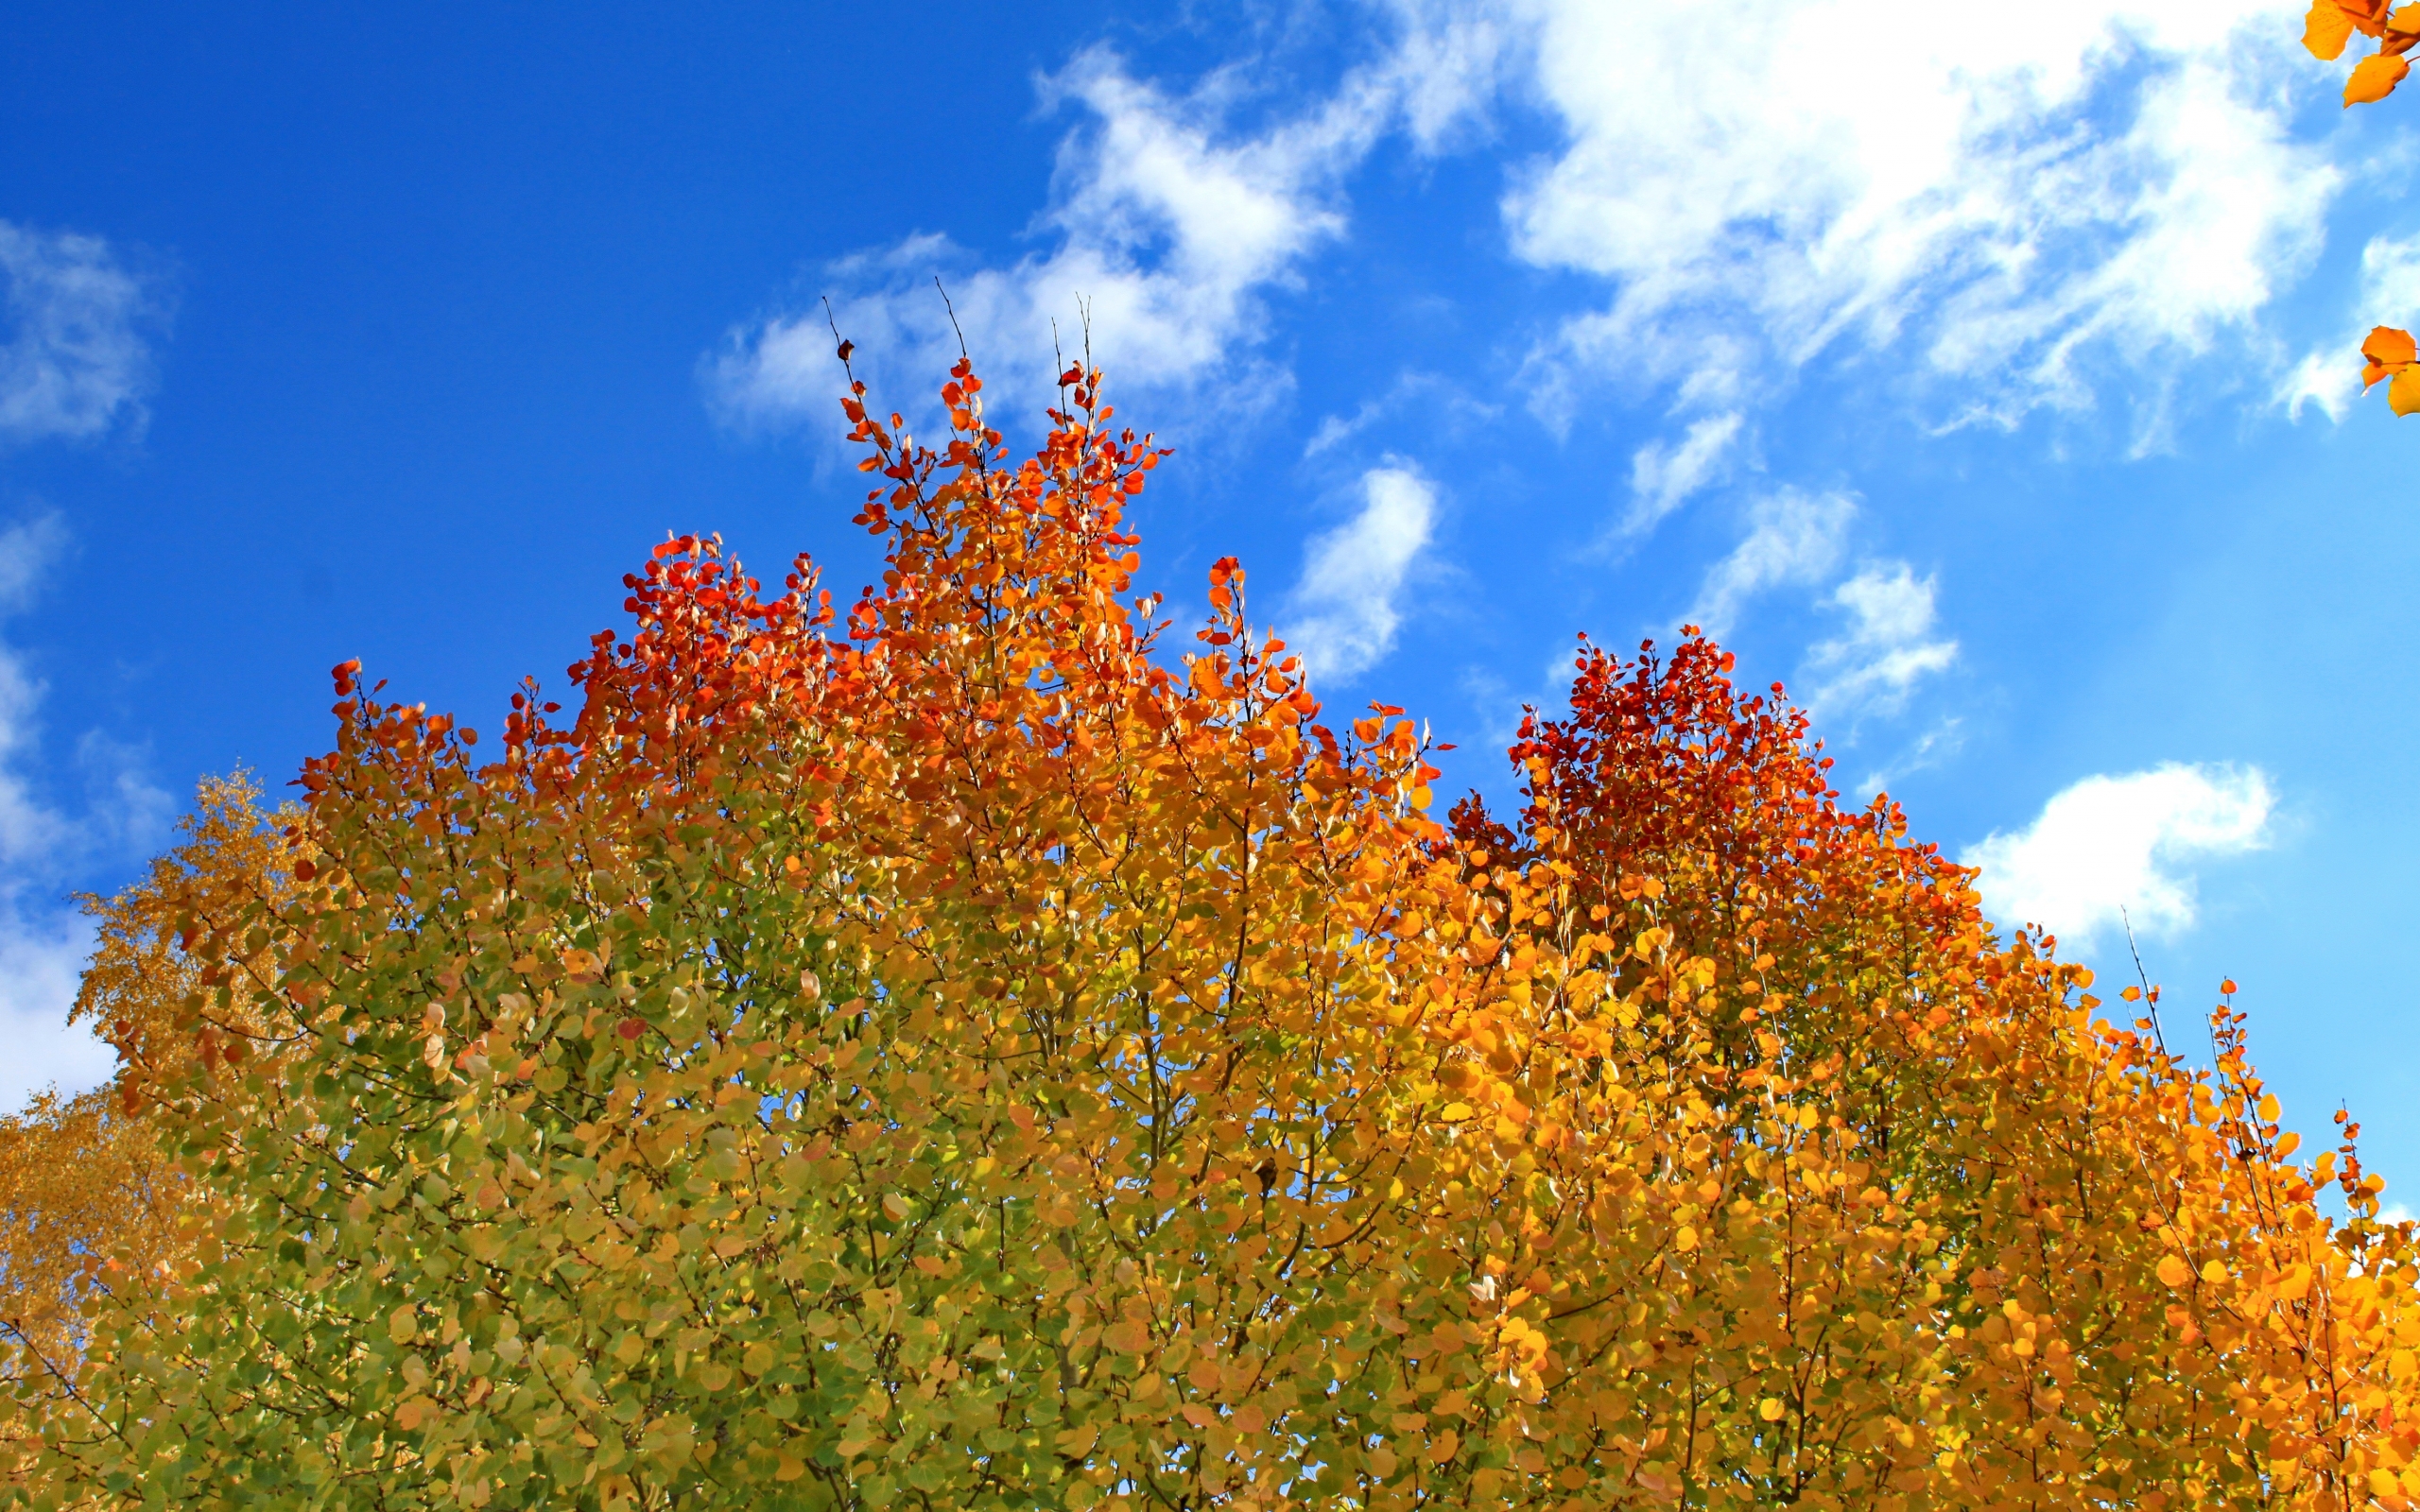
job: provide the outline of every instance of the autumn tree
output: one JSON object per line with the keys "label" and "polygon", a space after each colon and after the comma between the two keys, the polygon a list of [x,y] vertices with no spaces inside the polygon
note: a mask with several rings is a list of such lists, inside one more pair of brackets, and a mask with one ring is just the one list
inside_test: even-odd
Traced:
{"label": "autumn tree", "polygon": [[[677,537],[628,579],[631,623],[573,667],[574,712],[524,686],[493,744],[339,667],[337,749],[310,765],[273,885],[167,889],[177,1053],[151,1040],[143,1114],[195,1197],[189,1246],[118,1284],[77,1290],[75,1395],[19,1382],[8,1405],[18,1503],[39,1506],[1012,1508],[2404,1505],[2414,1438],[2412,1235],[2377,1219],[2378,1181],[2342,1151],[2301,1164],[2224,1009],[2204,1072],[2167,1052],[2152,1021],[2113,1028],[2047,939],[1990,929],[1967,883],[1888,805],[1842,810],[1801,714],[1731,687],[1727,657],[1692,636],[1667,662],[1584,654],[1569,714],[1523,730],[1519,812],[1432,821],[1425,738],[1391,706],[1332,730],[1286,646],[1253,628],[1235,561],[1212,569],[1209,622],[1186,646],[1132,593],[1132,503],[1166,453],[1115,424],[1096,370],[1069,369],[1037,455],[1012,466],[964,363],[942,390],[948,439],[919,447],[852,382],[845,408],[876,482],[856,520],[888,542],[882,585],[837,606],[803,557],[772,595],[712,538]],[[2331,1223],[2315,1203],[2334,1179],[2352,1215]]]}

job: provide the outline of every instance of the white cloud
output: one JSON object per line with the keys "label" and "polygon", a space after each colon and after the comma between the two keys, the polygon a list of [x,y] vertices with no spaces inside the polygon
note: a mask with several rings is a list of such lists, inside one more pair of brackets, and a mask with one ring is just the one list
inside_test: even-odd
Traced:
{"label": "white cloud", "polygon": [[1515,253],[1535,265],[1599,274],[1616,286],[1609,305],[1568,324],[1536,354],[1543,412],[1567,412],[1582,369],[1682,382],[1709,403],[1734,403],[1836,346],[1898,352],[1933,378],[1965,381],[1966,417],[2008,421],[2036,404],[2081,404],[2090,397],[2077,361],[2087,346],[2154,371],[2247,325],[2317,249],[2338,178],[2319,147],[2289,139],[2288,112],[2317,81],[2293,72],[2294,19],[2283,0],[2225,0],[2207,6],[2074,0],[1915,16],[1889,0],[1788,0],[1757,10],[1753,40],[1735,39],[1733,13],[1712,4],[1608,5],[1599,0],[1507,0],[1527,29],[1537,94],[1564,127],[1564,146],[1520,174],[1504,205]]}
{"label": "white cloud", "polygon": [[[877,393],[925,391],[958,356],[957,337],[931,279],[942,274],[973,357],[1016,404],[1038,401],[1049,381],[1055,338],[1071,359],[1080,354],[1079,310],[1089,310],[1094,356],[1125,391],[1152,387],[1185,388],[1269,374],[1248,361],[1265,331],[1264,291],[1291,284],[1305,255],[1342,235],[1345,218],[1331,203],[1336,183],[1396,117],[1406,81],[1383,71],[1358,70],[1321,108],[1253,135],[1231,136],[1219,129],[1232,80],[1221,74],[1183,98],[1131,77],[1115,55],[1096,47],[1044,82],[1046,101],[1080,104],[1091,120],[1062,142],[1049,204],[1036,229],[1051,245],[1005,267],[977,266],[943,236],[922,235],[830,267],[841,324],[877,377]],[[821,307],[742,328],[709,367],[708,379],[724,412],[745,422],[833,413],[841,385]]]}
{"label": "white cloud", "polygon": [[2305,404],[2315,404],[2333,421],[2341,421],[2361,393],[2360,346],[2373,327],[2382,324],[2409,328],[2420,315],[2420,236],[2402,238],[2377,236],[2364,245],[2354,319],[2335,341],[2308,352],[2282,383],[2277,399],[2297,421]]}
{"label": "white cloud", "polygon": [[1836,589],[1824,602],[1848,613],[1850,622],[1845,635],[1817,644],[1809,652],[1810,708],[1829,712],[1893,713],[1902,706],[1918,679],[1944,670],[1957,658],[1956,641],[1933,639],[1936,616],[1934,578],[1916,579],[1909,563],[1870,564]]}
{"label": "white cloud", "polygon": [[1514,50],[1517,23],[1498,8],[1449,0],[1379,0],[1374,8],[1391,13],[1398,29],[1376,73],[1387,88],[1400,98],[1406,128],[1421,151],[1435,152],[1459,144],[1448,139],[1483,116],[1503,82],[1503,73]]}
{"label": "white cloud", "polygon": [[1436,488],[1426,480],[1400,464],[1369,470],[1361,479],[1365,506],[1352,521],[1308,543],[1304,576],[1290,596],[1284,635],[1315,678],[1348,679],[1376,663],[1392,649],[1402,616],[1398,601],[1414,560],[1431,538],[1436,513]]}
{"label": "white cloud", "polygon": [[1734,443],[1742,426],[1742,415],[1732,412],[1703,418],[1693,422],[1676,445],[1651,441],[1634,452],[1632,470],[1632,502],[1621,526],[1624,534],[1639,534],[1651,528],[1693,495],[1722,478],[1729,469]]}
{"label": "white cloud", "polygon": [[1747,599],[1772,587],[1811,584],[1826,576],[1841,559],[1844,536],[1858,507],[1851,496],[1838,491],[1811,494],[1796,489],[1786,489],[1759,500],[1752,509],[1749,534],[1708,572],[1689,619],[1716,637],[1725,634]]}
{"label": "white cloud", "polygon": [[2257,767],[2170,764],[2121,776],[2090,776],[2055,795],[2030,827],[2014,833],[1995,833],[1962,855],[1962,864],[1981,868],[1979,884],[1987,915],[2007,927],[2038,922],[2075,946],[2120,927],[2122,909],[2139,936],[2171,935],[2191,927],[2197,913],[2191,863],[2259,849],[2266,839],[2274,801],[2268,779]]}
{"label": "white cloud", "polygon": [[14,1112],[35,1092],[53,1087],[69,1095],[105,1082],[114,1070],[114,1053],[84,1026],[69,1026],[65,1018],[94,940],[87,921],[61,914],[41,919],[26,918],[10,900],[0,899],[0,1112]]}
{"label": "white cloud", "polygon": [[1406,370],[1384,394],[1362,402],[1350,416],[1332,414],[1324,416],[1302,453],[1307,461],[1351,440],[1376,424],[1409,409],[1418,409],[1427,433],[1458,434],[1472,424],[1495,420],[1502,412],[1502,405],[1477,398],[1453,381],[1436,373]]}
{"label": "white cloud", "polygon": [[[0,887],[28,865],[51,853],[70,836],[68,822],[37,799],[22,767],[34,747],[39,707],[46,690],[13,648],[0,642],[0,864],[9,869],[0,875]],[[67,535],[56,515],[44,514],[0,531],[0,618],[19,612],[30,604],[44,575],[64,550]]]}
{"label": "white cloud", "polygon": [[90,438],[123,421],[139,424],[143,418],[142,398],[151,383],[152,358],[145,330],[160,314],[154,291],[97,237],[70,233],[43,233],[0,219],[0,285],[5,285],[5,326],[0,331],[0,441],[23,442],[50,438]]}
{"label": "white cloud", "polygon": [[[90,923],[61,905],[53,890],[64,867],[93,851],[150,844],[164,826],[170,807],[167,796],[143,779],[132,753],[94,733],[78,743],[78,760],[96,790],[84,816],[75,818],[43,800],[26,773],[37,747],[39,711],[45,689],[15,648],[0,642],[0,1109],[14,1109],[29,1092],[56,1083],[65,1091],[78,1091],[106,1079],[113,1064],[111,1052],[85,1029],[69,1027],[65,1018],[93,939]],[[45,514],[0,531],[0,618],[28,607],[68,540],[57,517]]]}

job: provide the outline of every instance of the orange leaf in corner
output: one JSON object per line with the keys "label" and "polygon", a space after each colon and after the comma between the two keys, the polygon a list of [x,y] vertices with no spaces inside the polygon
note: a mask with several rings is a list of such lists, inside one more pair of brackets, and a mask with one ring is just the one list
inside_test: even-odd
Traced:
{"label": "orange leaf in corner", "polygon": [[2362,59],[2356,66],[2344,86],[2343,100],[2347,108],[2355,104],[2376,102],[2389,95],[2410,71],[2410,66],[2402,57],[2380,53]]}
{"label": "orange leaf in corner", "polygon": [[2340,56],[2353,29],[2352,20],[2334,0],[2312,0],[2306,21],[2306,28],[2303,41],[2307,49],[2317,58],[2332,61]]}

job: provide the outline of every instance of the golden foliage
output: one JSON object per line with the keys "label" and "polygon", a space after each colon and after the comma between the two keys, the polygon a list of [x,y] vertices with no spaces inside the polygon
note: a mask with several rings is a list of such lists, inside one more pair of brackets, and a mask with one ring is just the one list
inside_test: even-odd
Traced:
{"label": "golden foliage", "polygon": [[[197,1057],[217,1055],[217,1040],[190,1017],[184,1003],[198,984],[196,968],[173,936],[214,918],[230,918],[245,898],[284,896],[279,875],[286,847],[261,816],[257,786],[242,775],[202,783],[180,846],[152,864],[146,878],[112,898],[81,900],[98,936],[69,1020],[90,1027],[119,1051],[119,1067],[110,1084],[73,1097],[45,1092],[0,1126],[0,1372],[28,1399],[72,1402],[85,1341],[85,1311],[102,1297],[137,1305],[145,1288],[172,1268],[188,1246],[182,1225],[197,1194],[164,1145],[151,1105],[157,1087],[184,1080]],[[238,1034],[258,1031],[258,1013],[247,1010],[233,1026]],[[289,808],[276,817],[290,826],[302,816]]]}
{"label": "golden foliage", "polygon": [[[372,1507],[1912,1507],[2404,1505],[2413,1428],[2414,1252],[2346,1148],[2304,1166],[2221,1009],[2205,1074],[2094,1016],[2086,972],[1981,921],[1964,872],[1910,840],[1896,810],[1841,811],[1797,713],[1732,690],[1721,652],[1691,636],[1668,662],[1584,656],[1570,717],[1523,731],[1528,803],[1510,826],[1472,803],[1432,823],[1425,742],[1392,707],[1332,731],[1282,644],[1254,636],[1232,560],[1210,574],[1211,621],[1182,659],[1162,651],[1124,512],[1164,454],[1111,425],[1096,372],[1072,368],[1040,454],[1010,468],[963,363],[942,391],[951,438],[935,454],[846,401],[879,486],[857,519],[890,543],[883,586],[837,612],[804,558],[773,600],[712,540],[673,540],[630,582],[632,631],[595,639],[568,727],[532,685],[516,695],[493,760],[452,719],[367,694],[342,666],[338,748],[305,770],[309,815],[235,886],[171,886],[175,1035],[140,1041],[156,1127],[209,1201],[161,1287],[88,1295],[78,1401],[20,1383],[9,1406],[34,1504]],[[2314,1206],[2332,1178],[2355,1215],[2333,1225]]]}

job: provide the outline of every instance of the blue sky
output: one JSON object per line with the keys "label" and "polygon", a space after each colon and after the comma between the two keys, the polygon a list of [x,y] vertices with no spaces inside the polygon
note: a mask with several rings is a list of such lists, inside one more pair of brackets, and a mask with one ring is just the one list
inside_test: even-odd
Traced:
{"label": "blue sky", "polygon": [[2258,1058],[2306,1129],[2349,1101],[2389,1178],[2420,1161],[2405,946],[2420,877],[2411,765],[2420,527],[2399,484],[2420,435],[2354,391],[2360,333],[2420,317],[2420,209],[2407,200],[2412,100],[2343,113],[2289,5],[2051,2],[1927,20],[1880,0],[1781,0],[1742,31],[1731,9],[1577,0],[1374,0],[1322,6],[728,7],[677,19],[642,9],[9,7],[0,111],[0,1098],[103,1074],[104,1057],[55,1028],[86,941],[63,896],[129,881],[203,775],[248,764],[274,787],[330,740],[326,667],[349,657],[478,725],[526,671],[552,679],[619,610],[619,576],[668,529],[715,530],[760,563],[812,550],[843,581],[868,577],[820,299],[828,294],[886,401],[913,414],[955,352],[931,280],[943,279],[1012,435],[1084,305],[1121,412],[1179,447],[1144,505],[1146,576],[1184,611],[1218,556],[1244,558],[1257,612],[1310,653],[1331,708],[1400,702],[1460,744],[1448,782],[1507,792],[1501,747],[1526,703],[1554,706],[1575,631],[1621,647],[1695,618],[1812,707],[1848,785],[1901,798],[1920,833],[1981,865],[1996,916],[2053,924],[2071,954],[2114,969],[2128,911],[2181,1043],[2222,975],[2240,981]]}

